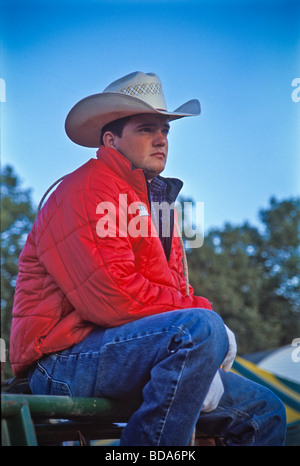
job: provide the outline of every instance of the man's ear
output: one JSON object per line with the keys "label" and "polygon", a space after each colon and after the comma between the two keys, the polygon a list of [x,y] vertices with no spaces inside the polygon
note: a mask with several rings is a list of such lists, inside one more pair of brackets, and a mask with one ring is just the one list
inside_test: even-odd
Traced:
{"label": "man's ear", "polygon": [[104,146],[112,148],[115,148],[115,135],[110,131],[106,131],[103,136],[103,140]]}

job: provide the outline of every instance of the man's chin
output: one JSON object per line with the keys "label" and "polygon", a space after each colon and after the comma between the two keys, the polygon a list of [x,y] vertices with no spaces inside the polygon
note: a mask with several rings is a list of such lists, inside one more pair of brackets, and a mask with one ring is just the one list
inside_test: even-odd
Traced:
{"label": "man's chin", "polygon": [[144,167],[143,170],[146,177],[148,181],[150,181],[161,173],[162,173],[165,168],[165,163],[161,163],[157,164],[154,164],[150,167]]}
{"label": "man's chin", "polygon": [[143,170],[146,178],[149,182],[150,181],[154,178],[158,176],[164,169],[164,168],[161,170],[145,170],[145,169]]}

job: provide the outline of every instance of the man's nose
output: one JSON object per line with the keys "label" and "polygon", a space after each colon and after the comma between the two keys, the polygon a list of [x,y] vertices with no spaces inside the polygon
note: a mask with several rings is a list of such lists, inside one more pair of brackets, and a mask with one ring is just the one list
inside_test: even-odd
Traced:
{"label": "man's nose", "polygon": [[155,133],[153,141],[153,143],[156,147],[156,145],[163,146],[167,143],[167,135],[162,132],[161,130],[157,130]]}

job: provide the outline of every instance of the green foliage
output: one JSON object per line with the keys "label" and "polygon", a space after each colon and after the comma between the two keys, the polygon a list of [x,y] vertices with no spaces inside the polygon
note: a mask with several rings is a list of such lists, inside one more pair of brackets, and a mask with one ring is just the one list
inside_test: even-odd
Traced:
{"label": "green foliage", "polygon": [[[14,292],[18,268],[18,259],[27,236],[34,220],[34,213],[30,198],[30,191],[21,189],[19,180],[14,172],[13,168],[9,166],[5,166],[2,171],[1,176],[1,336],[5,342],[7,351],[9,348],[9,340]],[[8,362],[5,366],[5,376],[10,374]]]}
{"label": "green foliage", "polygon": [[276,347],[287,344],[300,335],[299,320],[300,316],[299,309],[299,244],[298,239],[300,206],[299,199],[291,199],[280,202],[272,197],[269,209],[260,211],[261,229],[252,227],[247,223],[238,227],[226,224],[223,229],[215,229],[210,231],[205,238],[204,245],[200,248],[191,250],[188,255],[190,280],[197,294],[203,295],[213,302],[214,310],[220,314],[226,323],[236,334],[240,354]]}

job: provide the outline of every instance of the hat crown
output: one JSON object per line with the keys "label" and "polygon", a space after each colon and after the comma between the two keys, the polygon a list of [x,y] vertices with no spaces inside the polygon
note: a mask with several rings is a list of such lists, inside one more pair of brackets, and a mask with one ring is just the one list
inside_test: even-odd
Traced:
{"label": "hat crown", "polygon": [[115,81],[104,89],[103,93],[118,93],[137,98],[157,109],[166,111],[167,108],[161,82],[158,76],[152,73],[133,72]]}

